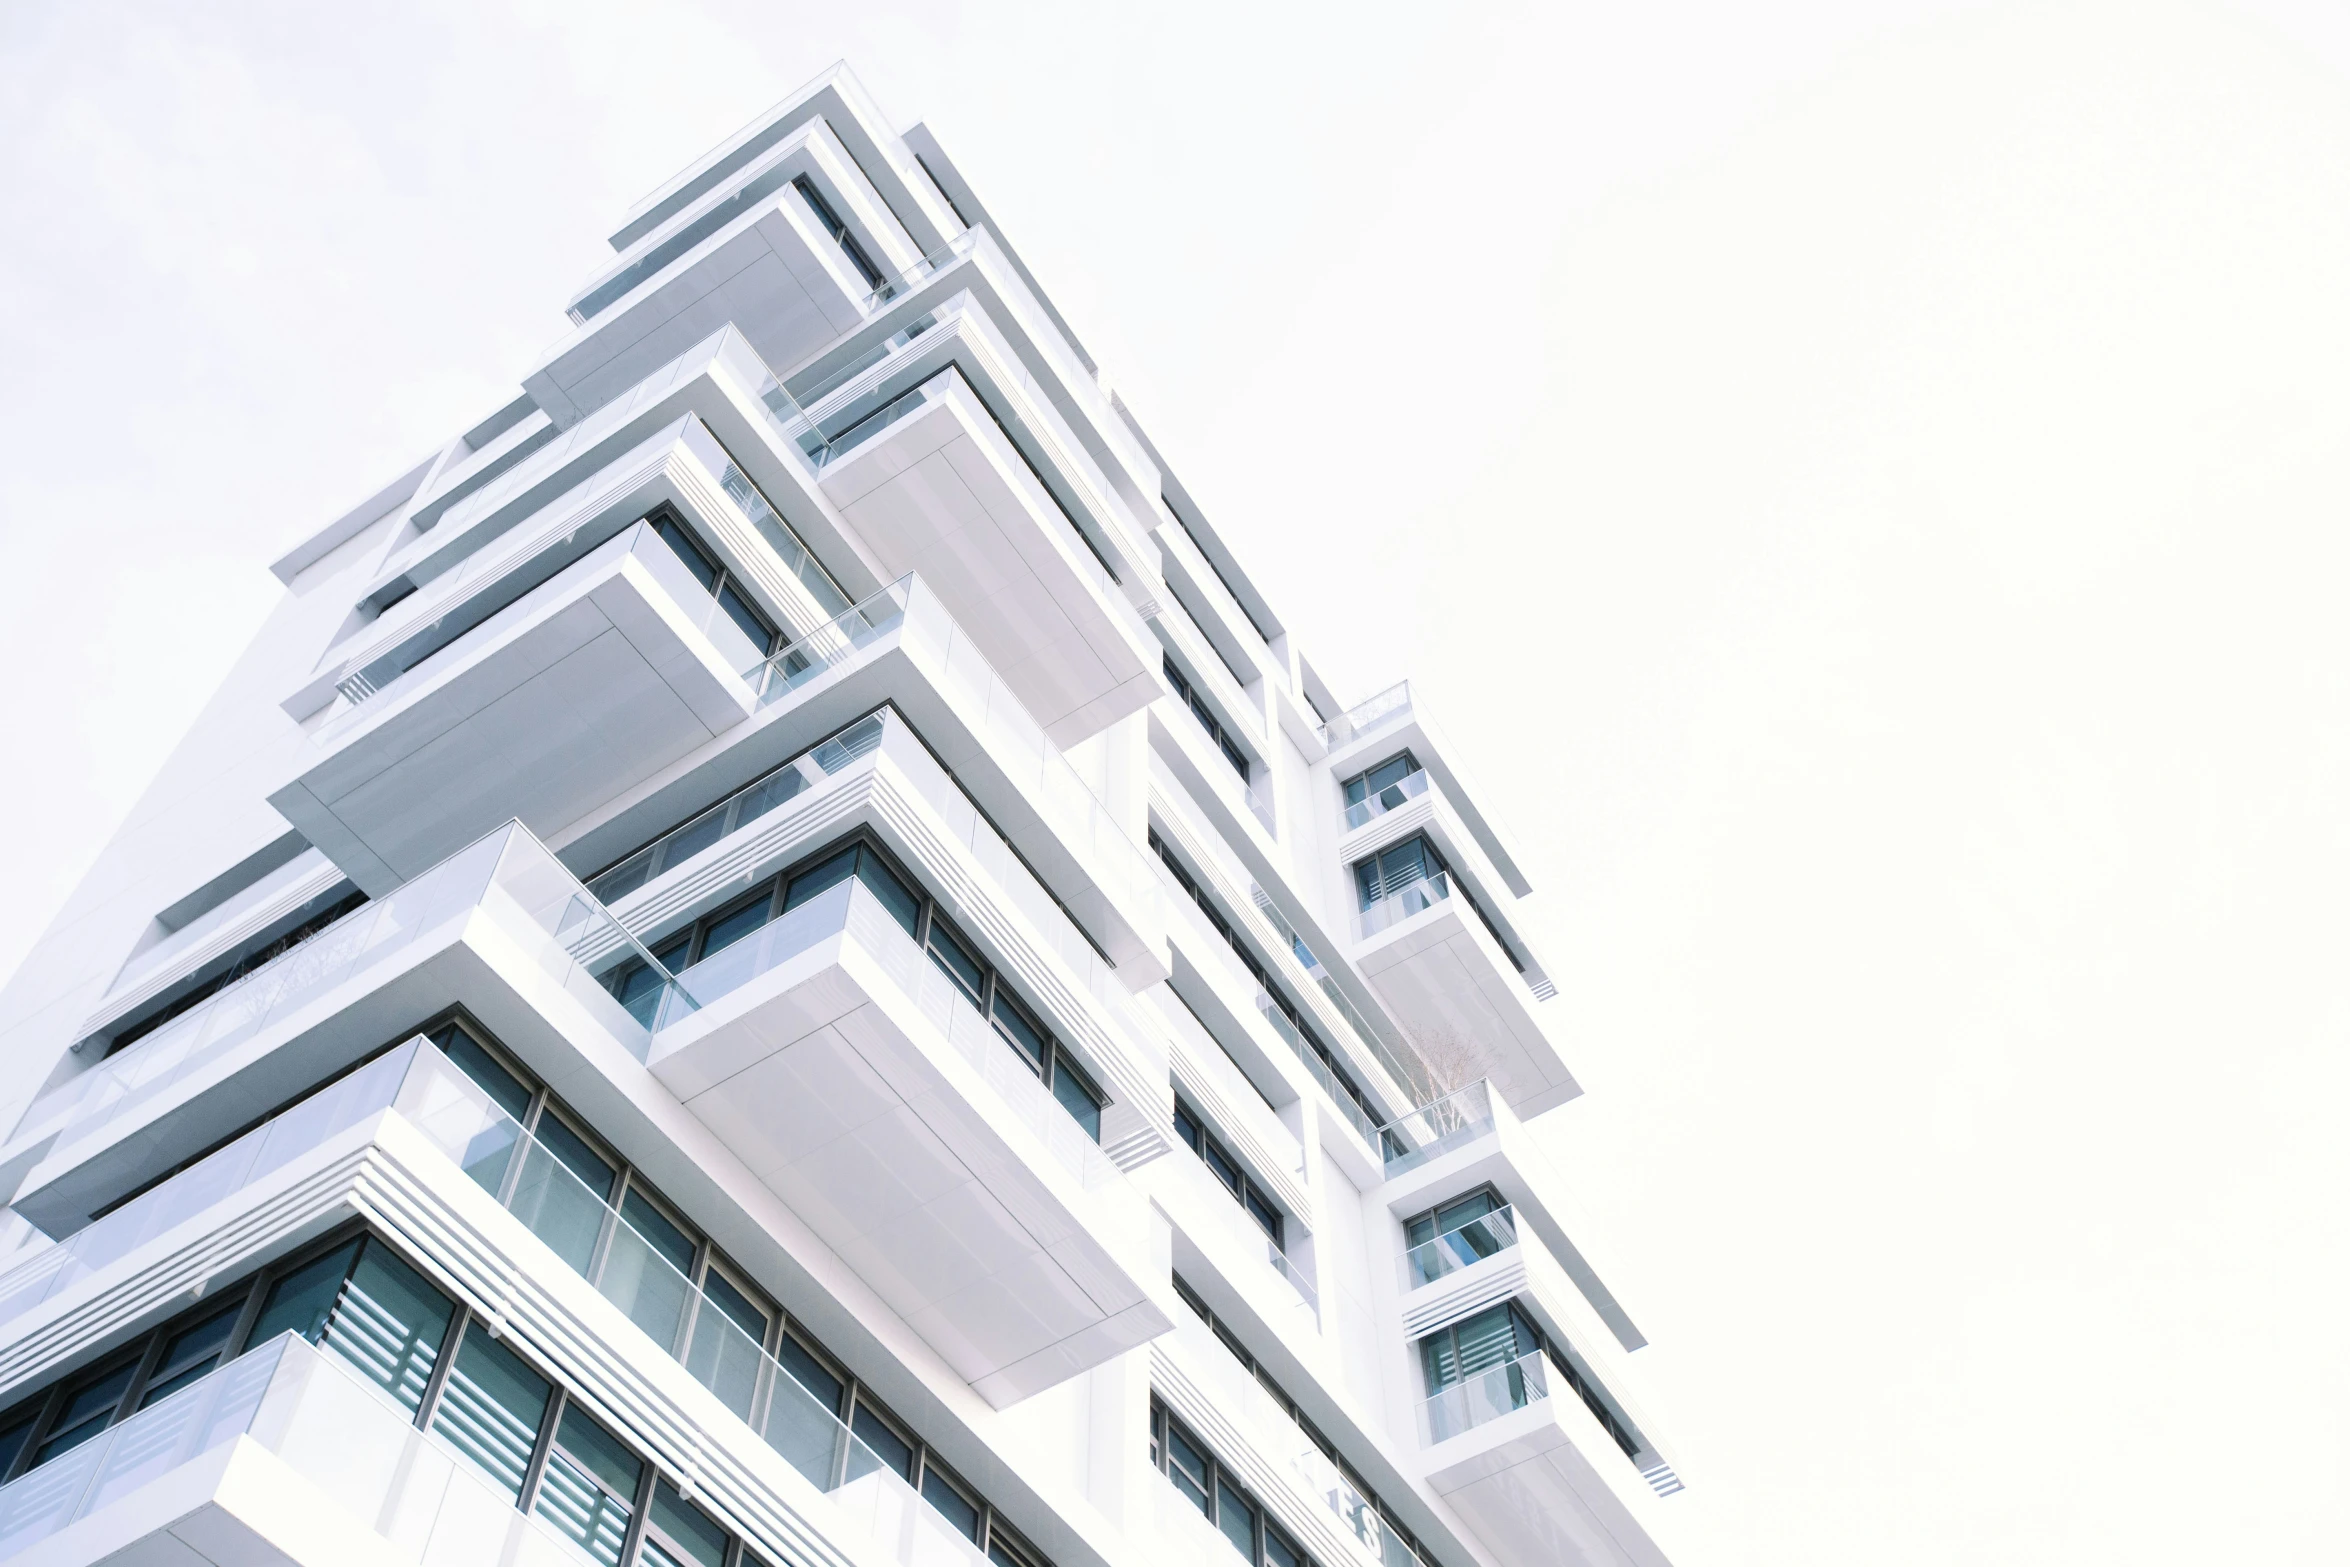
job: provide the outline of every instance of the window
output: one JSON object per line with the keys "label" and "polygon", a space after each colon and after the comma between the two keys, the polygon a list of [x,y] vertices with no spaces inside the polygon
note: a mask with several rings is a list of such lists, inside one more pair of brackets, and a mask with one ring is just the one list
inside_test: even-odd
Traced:
{"label": "window", "polygon": [[1150,1406],[1150,1457],[1185,1501],[1197,1509],[1240,1553],[1242,1561],[1264,1567],[1301,1567],[1310,1560],[1265,1514],[1221,1462],[1154,1397]]}
{"label": "window", "polygon": [[1251,769],[1247,755],[1232,741],[1211,710],[1168,655],[1162,654],[1163,674],[1173,689],[1177,699],[1187,707],[1245,784],[1251,780]]}
{"label": "window", "polygon": [[[1508,1206],[1490,1186],[1475,1191],[1406,1220],[1406,1244],[1411,1247],[1423,1245],[1439,1237],[1472,1228],[1478,1235],[1491,1235],[1492,1227],[1476,1223],[1491,1214],[1506,1214]],[[1478,1255],[1488,1255],[1502,1247],[1492,1242],[1490,1250],[1481,1250]]]}
{"label": "window", "polygon": [[[1380,901],[1402,895],[1408,889],[1443,877],[1445,868],[1441,858],[1424,836],[1415,835],[1359,862],[1354,867],[1361,909],[1367,910]],[[1438,890],[1436,896],[1448,896],[1449,892]]]}
{"label": "window", "polygon": [[1322,1064],[1340,1091],[1376,1126],[1386,1121],[1386,1113],[1371,1102],[1336,1057],[1308,1027],[1302,1013],[1277,986],[1230,923],[1153,827],[1148,830],[1147,843],[1180,889],[1186,893],[1260,986],[1261,991],[1305,1048]]}
{"label": "window", "polygon": [[837,215],[807,176],[798,176],[791,181],[819,222],[835,241],[872,290],[880,289],[886,279],[867,256],[853,233]]}
{"label": "window", "polygon": [[[601,1236],[591,1244],[559,1247],[564,1258],[738,1414],[750,1416],[770,1354],[791,1376],[775,1380],[762,1421],[770,1445],[820,1486],[837,1485],[838,1421],[844,1420],[877,1461],[903,1476],[953,1526],[1012,1567],[1040,1567],[1033,1554],[995,1548],[1004,1530],[990,1505],[948,1473],[928,1448],[731,1265],[626,1163],[589,1139],[509,1059],[457,1023],[429,1036],[447,1055],[532,1134],[511,1173],[484,1183],[527,1223],[549,1225],[559,1237]],[[318,1336],[321,1315],[360,1286],[370,1301],[394,1300],[398,1293],[369,1270],[374,1257],[401,1268],[420,1295],[368,1315],[417,1325],[389,1339],[416,1346],[398,1361],[411,1368],[403,1380],[422,1391],[450,1323],[423,1310],[420,1298],[447,1303],[374,1241],[350,1242],[274,1284],[262,1316]],[[434,1416],[477,1445],[476,1463],[497,1479],[519,1461],[524,1478],[534,1447],[515,1455],[517,1422],[531,1409],[529,1367],[470,1345],[497,1347],[481,1332],[469,1332]],[[668,1567],[704,1562],[691,1527],[703,1515],[682,1497],[665,1525],[658,1494],[624,1493],[613,1475],[599,1468],[591,1434],[568,1445],[570,1469],[549,1466],[573,1537],[596,1555],[598,1534],[624,1501],[643,1525],[645,1563]],[[325,1331],[332,1346],[346,1330],[339,1315]],[[574,1197],[558,1202],[545,1196],[565,1182]]]}
{"label": "window", "polygon": [[121,1051],[315,936],[367,902],[366,893],[353,889],[293,927],[243,953],[228,967],[156,1011],[117,1032],[107,1043],[106,1055]]}
{"label": "window", "polygon": [[1354,864],[1360,908],[1368,916],[1367,929],[1377,929],[1430,907],[1434,900],[1451,898],[1457,892],[1513,967],[1523,974],[1524,964],[1475,899],[1457,885],[1436,848],[1425,836],[1416,834]]}
{"label": "window", "polygon": [[1522,1362],[1538,1354],[1581,1400],[1627,1457],[1638,1460],[1642,1445],[1590,1376],[1514,1302],[1503,1302],[1421,1340],[1423,1370],[1431,1397],[1449,1386],[1483,1377],[1491,1379],[1484,1398],[1496,1401],[1505,1396],[1513,1409],[1544,1395]]}
{"label": "window", "polygon": [[[337,1236],[217,1292],[205,1305],[144,1336],[94,1368],[73,1373],[0,1416],[0,1480],[10,1479],[101,1436],[123,1412],[158,1404],[240,1353],[294,1332],[325,1348],[398,1399],[400,1407],[506,1495],[514,1508],[534,1515],[602,1567],[753,1567],[759,1560],[711,1516],[658,1476],[642,1451],[589,1414],[568,1392],[427,1282],[380,1237],[364,1232]],[[924,1486],[959,1530],[980,1541],[993,1516],[939,1472],[939,1487]]]}
{"label": "window", "polygon": [[[935,906],[896,871],[873,843],[853,841],[783,874],[651,947],[655,960],[674,975],[713,956],[772,921],[852,878],[861,883],[920,946],[961,995],[1024,1060],[1060,1105],[1098,1144],[1101,1134],[1101,1111],[1108,1099],[1081,1066]],[[616,970],[608,982],[622,1002],[637,1011],[642,997],[658,989],[659,976],[640,964]]]}
{"label": "window", "polygon": [[759,656],[764,657],[776,651],[784,639],[744,590],[742,583],[673,515],[665,511],[646,518],[649,525],[703,588],[711,594],[717,605]]}
{"label": "window", "polygon": [[606,903],[614,902],[793,799],[810,785],[809,763],[829,776],[876,748],[882,739],[882,714],[871,713],[636,849],[585,880],[589,890]]}
{"label": "window", "polygon": [[145,1386],[136,1403],[141,1409],[159,1402],[203,1376],[221,1362],[233,1332],[242,1303],[233,1303],[191,1326],[178,1330],[164,1341],[156,1366],[148,1373]]}
{"label": "window", "polygon": [[567,1402],[538,1483],[534,1512],[604,1567],[618,1567],[647,1466],[577,1405]]}
{"label": "window", "polygon": [[[1404,751],[1345,781],[1343,785],[1344,803],[1349,806],[1355,806],[1400,784],[1402,780],[1422,770],[1409,751]],[[1403,802],[1399,794],[1387,802],[1386,808],[1391,809]]]}
{"label": "window", "polygon": [[477,1329],[466,1333],[435,1412],[431,1428],[445,1437],[458,1452],[513,1500],[519,1503],[552,1393],[551,1385],[487,1333]]}
{"label": "window", "polygon": [[1175,1105],[1174,1124],[1177,1135],[1203,1162],[1264,1231],[1276,1249],[1285,1249],[1283,1212],[1233,1157],[1223,1149],[1195,1111],[1179,1097]]}
{"label": "window", "polygon": [[[1206,1324],[1221,1344],[1247,1369],[1278,1406],[1289,1415],[1309,1442],[1335,1465],[1346,1485],[1353,1488],[1354,1499],[1336,1498],[1342,1520],[1391,1567],[1406,1567],[1429,1560],[1409,1531],[1354,1468],[1339,1453],[1335,1445],[1306,1417],[1273,1377],[1250,1354],[1235,1332],[1219,1319],[1179,1274],[1172,1279],[1176,1295]],[[1267,1540],[1267,1561],[1278,1567],[1296,1567],[1307,1559],[1300,1555],[1282,1555],[1275,1547],[1276,1535]],[[1158,1463],[1158,1427],[1153,1425],[1153,1463]]]}

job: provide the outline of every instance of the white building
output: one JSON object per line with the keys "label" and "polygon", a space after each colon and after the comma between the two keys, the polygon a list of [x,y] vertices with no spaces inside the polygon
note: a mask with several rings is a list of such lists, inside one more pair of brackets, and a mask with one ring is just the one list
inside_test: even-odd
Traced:
{"label": "white building", "polygon": [[766,1563],[805,1567],[1224,1567],[1235,1551],[1275,1567],[1661,1565],[1654,1526],[1680,1483],[1631,1390],[1638,1335],[1522,1124],[1579,1093],[1547,1018],[1553,988],[1522,930],[1527,879],[1432,719],[1402,686],[1350,707],[1334,699],[925,127],[893,134],[848,73],[836,70],[706,155],[639,205],[519,395],[275,564],[284,601],[0,1000],[9,1252],[0,1260],[0,1550],[26,1563]]}

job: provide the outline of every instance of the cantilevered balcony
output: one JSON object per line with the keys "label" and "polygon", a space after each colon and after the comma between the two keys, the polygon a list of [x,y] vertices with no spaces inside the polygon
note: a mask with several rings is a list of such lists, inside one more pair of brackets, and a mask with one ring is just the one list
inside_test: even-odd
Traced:
{"label": "cantilevered balcony", "polygon": [[560,429],[620,394],[696,341],[732,323],[769,363],[791,366],[864,320],[877,287],[917,260],[921,249],[910,241],[829,126],[819,119],[802,125],[724,189],[713,189],[641,237],[573,302],[574,331],[553,348],[523,384]]}
{"label": "cantilevered balcony", "polygon": [[1515,921],[1518,897],[1487,851],[1486,839],[1467,822],[1454,790],[1425,765],[1381,782],[1341,809],[1339,855],[1356,906],[1354,961],[1407,1031],[1461,1042],[1521,1114],[1534,1115],[1581,1092],[1551,1035],[1543,1003],[1555,998],[1555,988]]}
{"label": "cantilevered balcony", "polygon": [[610,1064],[647,1055],[658,1010],[640,1006],[641,1019],[615,1000],[606,977],[616,967],[645,960],[643,950],[524,828],[511,824],[472,844],[383,899],[373,901],[34,1100],[0,1151],[0,1168],[13,1180],[15,1210],[53,1235],[69,1233],[125,1194],[190,1159],[283,1100],[286,1085],[325,1079],[422,1019],[459,1005],[552,1076],[577,1077],[582,1053]]}
{"label": "cantilevered balcony", "polygon": [[707,520],[732,506],[703,448],[709,434],[688,419],[641,445],[617,464],[631,479],[566,541],[525,556],[482,554],[479,588],[470,592],[453,571],[429,589],[443,612],[427,619],[394,610],[392,625],[344,657],[329,711],[315,722],[308,766],[271,796],[272,803],[366,891],[386,891],[505,815],[547,832],[744,721],[757,700],[745,677],[767,658],[712,590],[649,525],[623,521],[667,508],[714,549],[723,534]]}
{"label": "cantilevered balcony", "polygon": [[970,628],[1057,743],[1072,744],[1147,704],[1156,694],[1157,650],[1126,590],[1143,568],[1113,546],[1124,530],[1108,530],[1056,464],[1039,465],[1017,445],[963,369],[952,364],[847,422],[826,421],[821,486],[887,571],[918,571],[936,583],[958,620]]}
{"label": "cantilevered balcony", "polygon": [[664,1082],[986,1398],[1004,1405],[1108,1359],[1166,1329],[1170,1318],[1149,1292],[1148,1226],[1141,1200],[1109,1157],[1045,1088],[1034,1069],[916,944],[897,909],[855,877],[840,883],[678,977],[700,1008],[659,1033],[650,1065]]}
{"label": "cantilevered balcony", "polygon": [[[749,1527],[772,1558],[783,1541],[846,1540],[895,1567],[984,1567],[980,1553],[843,1424],[839,1416],[711,1301],[603,1193],[586,1185],[427,1040],[400,1045],[0,1277],[0,1317],[12,1339],[0,1362],[0,1397],[85,1358],[111,1334],[178,1309],[218,1274],[234,1276],[357,1214],[429,1266],[499,1336],[518,1341],[581,1397],[632,1411],[662,1473],[690,1476],[710,1503]],[[297,1338],[264,1342],[187,1388],[0,1489],[0,1553],[40,1544],[43,1561],[178,1559],[192,1545],[209,1560],[334,1563],[425,1559],[470,1564],[568,1561],[504,1495],[473,1489],[436,1421],[430,1431],[342,1359],[332,1335],[322,1351]],[[247,1551],[256,1533],[275,1549]]]}

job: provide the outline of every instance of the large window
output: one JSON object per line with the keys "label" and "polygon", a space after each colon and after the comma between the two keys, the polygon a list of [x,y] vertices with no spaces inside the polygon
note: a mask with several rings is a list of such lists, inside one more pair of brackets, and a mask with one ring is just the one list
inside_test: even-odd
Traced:
{"label": "large window", "polygon": [[1415,834],[1357,862],[1353,867],[1360,905],[1368,930],[1376,930],[1420,912],[1438,901],[1457,896],[1466,904],[1513,967],[1523,974],[1524,964],[1481,907],[1448,869],[1436,847],[1424,835]]}
{"label": "large window", "polygon": [[1245,783],[1251,778],[1251,771],[1248,757],[1230,738],[1211,710],[1169,656],[1162,654],[1163,673],[1176,695],[1212,739],[1228,763]]}
{"label": "large window", "polygon": [[1494,1398],[1505,1395],[1511,1407],[1521,1407],[1539,1394],[1523,1362],[1536,1354],[1573,1390],[1627,1457],[1637,1460],[1641,1445],[1589,1376],[1514,1302],[1500,1303],[1422,1339],[1420,1349],[1428,1394],[1434,1395],[1449,1387],[1482,1377],[1495,1377]]}
{"label": "large window", "polygon": [[[758,1366],[770,1355],[827,1415],[845,1425],[961,1532],[1009,1567],[1031,1567],[1035,1554],[1018,1543],[987,1501],[965,1484],[805,1329],[732,1267],[619,1156],[608,1151],[518,1066],[463,1025],[451,1024],[430,1037],[490,1098],[532,1131],[524,1156],[485,1172],[506,1205],[691,1371],[737,1413],[749,1419],[759,1392]],[[592,1437],[581,1434],[559,1482],[573,1519],[608,1517],[623,1491],[596,1467]],[[473,1380],[461,1397],[479,1402],[497,1388],[522,1388],[515,1367],[483,1348],[457,1365]],[[491,1473],[520,1438],[502,1438],[498,1405],[482,1403],[462,1418],[485,1446],[480,1462]],[[644,1556],[657,1567],[702,1563],[685,1524],[663,1526],[661,1492],[653,1491],[649,1528],[673,1540],[668,1556]],[[828,1476],[838,1455],[828,1434],[809,1453],[784,1452],[804,1472]],[[770,1441],[780,1428],[769,1413]]]}
{"label": "large window", "polygon": [[1284,1214],[1234,1157],[1227,1152],[1186,1102],[1176,1099],[1174,1122],[1177,1137],[1191,1149],[1264,1231],[1276,1249],[1284,1249]]}
{"label": "large window", "polygon": [[116,1032],[107,1043],[106,1055],[120,1051],[315,936],[368,901],[365,892],[347,888],[322,909],[302,919],[298,924],[244,951],[229,966],[162,1007]]}
{"label": "large window", "polygon": [[1254,1376],[1260,1386],[1295,1423],[1306,1439],[1334,1465],[1342,1481],[1355,1495],[1334,1497],[1343,1521],[1391,1567],[1403,1567],[1431,1561],[1410,1532],[1369,1484],[1248,1350],[1236,1332],[1219,1318],[1179,1274],[1172,1279],[1176,1295],[1207,1325],[1220,1344]]}
{"label": "large window", "polygon": [[[1395,789],[1407,778],[1422,770],[1409,751],[1403,751],[1346,780],[1342,786],[1344,802],[1349,807],[1365,804],[1374,797]],[[1386,807],[1390,809],[1401,802],[1400,794]]]}
{"label": "large window", "polygon": [[710,593],[721,610],[762,658],[774,652],[784,640],[766,616],[743,590],[739,581],[675,516],[665,511],[647,518],[649,525],[705,590]]}
{"label": "large window", "polygon": [[1374,1128],[1387,1120],[1386,1113],[1371,1102],[1334,1055],[1316,1036],[1297,1007],[1283,993],[1209,896],[1154,829],[1148,829],[1148,844],[1179,888],[1193,901],[1209,924],[1224,939],[1285,1022],[1327,1070],[1340,1091],[1359,1108]]}
{"label": "large window", "polygon": [[1307,1567],[1309,1559],[1290,1537],[1268,1518],[1253,1497],[1191,1432],[1154,1397],[1150,1410],[1150,1458],[1182,1497],[1204,1515],[1248,1563],[1269,1567]]}
{"label": "large window", "polygon": [[885,280],[883,275],[868,257],[853,233],[806,176],[797,176],[791,182],[819,222],[831,236],[867,283],[869,289],[879,289]]}
{"label": "large window", "polygon": [[[933,961],[1094,1141],[1099,1142],[1105,1096],[1078,1062],[934,904],[870,842],[859,840],[824,851],[653,944],[652,955],[669,974],[680,974],[851,877],[864,884]],[[612,985],[622,1003],[640,1011],[658,990],[662,975],[638,964],[615,970]]]}

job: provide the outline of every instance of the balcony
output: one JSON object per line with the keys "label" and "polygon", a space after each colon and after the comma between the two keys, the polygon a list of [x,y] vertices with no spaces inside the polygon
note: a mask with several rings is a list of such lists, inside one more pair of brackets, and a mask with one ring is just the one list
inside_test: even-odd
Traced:
{"label": "balcony", "polygon": [[[573,303],[575,327],[524,380],[525,388],[559,427],[567,427],[703,337],[733,323],[767,362],[789,366],[816,352],[865,319],[877,275],[908,265],[919,255],[827,123],[805,123],[725,189],[712,191],[644,235]],[[832,225],[846,222],[858,252],[845,247]],[[812,205],[799,180],[816,189],[826,211]]]}
{"label": "balcony", "polygon": [[763,659],[674,552],[647,525],[637,522],[446,641],[448,622],[435,622],[342,679],[341,704],[314,732],[309,761],[298,777],[270,795],[271,803],[365,890],[380,894],[431,865],[499,818],[517,816],[538,831],[552,831],[610,795],[742,723],[755,704],[742,673]]}
{"label": "balcony", "polygon": [[[1372,807],[1389,794],[1403,795],[1402,803],[1368,815],[1365,825],[1342,842],[1342,859],[1351,868],[1399,842],[1407,854],[1415,837],[1434,848],[1438,858],[1404,881],[1390,873],[1375,898],[1355,916],[1355,964],[1407,1032],[1460,1041],[1474,1053],[1477,1064],[1522,1115],[1535,1115],[1581,1093],[1538,1008],[1556,994],[1545,973],[1515,932],[1498,923],[1490,880],[1480,885],[1449,860],[1481,863],[1474,840],[1463,841],[1438,787],[1425,782],[1413,793],[1404,790],[1417,773],[1361,803]],[[1361,874],[1350,868],[1350,884]]]}
{"label": "balcony", "polygon": [[1157,649],[1095,540],[1013,440],[960,368],[949,366],[827,436],[821,487],[888,573],[915,571],[930,579],[1056,743],[1066,746],[1141,708],[1157,694]]}
{"label": "balcony", "polygon": [[1148,1292],[1147,1226],[1139,1197],[1110,1160],[862,880],[842,882],[677,977],[697,1009],[658,1032],[650,1062],[655,1075],[991,1402],[1000,1407],[1098,1364],[1166,1329],[1169,1317]]}
{"label": "balcony", "polygon": [[[422,1018],[457,1002],[515,1046],[547,1060],[577,1055],[580,1040],[597,1041],[614,1057],[644,1059],[652,1042],[645,1024],[614,1000],[602,976],[617,965],[647,960],[633,940],[523,827],[509,824],[388,896],[364,906],[126,1048],[35,1099],[0,1152],[0,1167],[22,1175],[12,1205],[53,1236],[73,1232],[114,1199],[183,1163],[283,1099],[283,1084],[326,1078]],[[690,999],[671,991],[664,1001],[671,1015],[691,1007]],[[144,1197],[108,1218],[140,1210]]]}
{"label": "balcony", "polygon": [[1314,1341],[1321,1331],[1320,1298],[1313,1276],[1311,1239],[1292,1215],[1283,1250],[1204,1164],[1187,1151],[1161,1161],[1148,1173],[1151,1190],[1174,1224],[1174,1263],[1176,1272],[1234,1291],[1249,1313],[1283,1336],[1293,1352]]}
{"label": "balcony", "polygon": [[1667,1558],[1652,1532],[1660,1499],[1557,1367],[1536,1353],[1489,1368],[1428,1398],[1415,1410],[1427,1481],[1505,1567],[1548,1567],[1563,1561],[1609,1567],[1667,1567]]}
{"label": "balcony", "polygon": [[[685,1345],[675,1343],[695,1292],[660,1252],[429,1045],[417,1040],[289,1110],[236,1146],[156,1188],[173,1224],[135,1223],[139,1241],[100,1264],[119,1275],[136,1262],[178,1272],[227,1223],[240,1192],[284,1171],[308,1191],[305,1166],[328,1160],[368,1121],[364,1158],[392,1180],[389,1228],[407,1229],[417,1201],[435,1211],[418,1229],[434,1238],[434,1260],[464,1281],[473,1273],[475,1237],[530,1273],[530,1299],[500,1297],[492,1309],[509,1333],[643,1383],[622,1397],[692,1458],[662,1454],[662,1470],[694,1477],[719,1505],[747,1519],[869,1544],[876,1560],[906,1567],[984,1567],[980,1553],[723,1312],[703,1304]],[[339,1563],[376,1559],[364,1532],[398,1525],[383,1558],[489,1563],[571,1560],[445,1446],[329,1351],[290,1335],[268,1343],[0,1490],[0,1557],[70,1533],[76,1543],[48,1547],[42,1560],[87,1561],[164,1534],[218,1552],[203,1559]],[[82,1284],[90,1273],[43,1262],[0,1279],[9,1318]],[[284,1554],[237,1554],[250,1530]],[[112,1215],[81,1233],[123,1230]],[[157,1263],[149,1241],[178,1248]],[[339,1188],[313,1196],[332,1212]]]}

